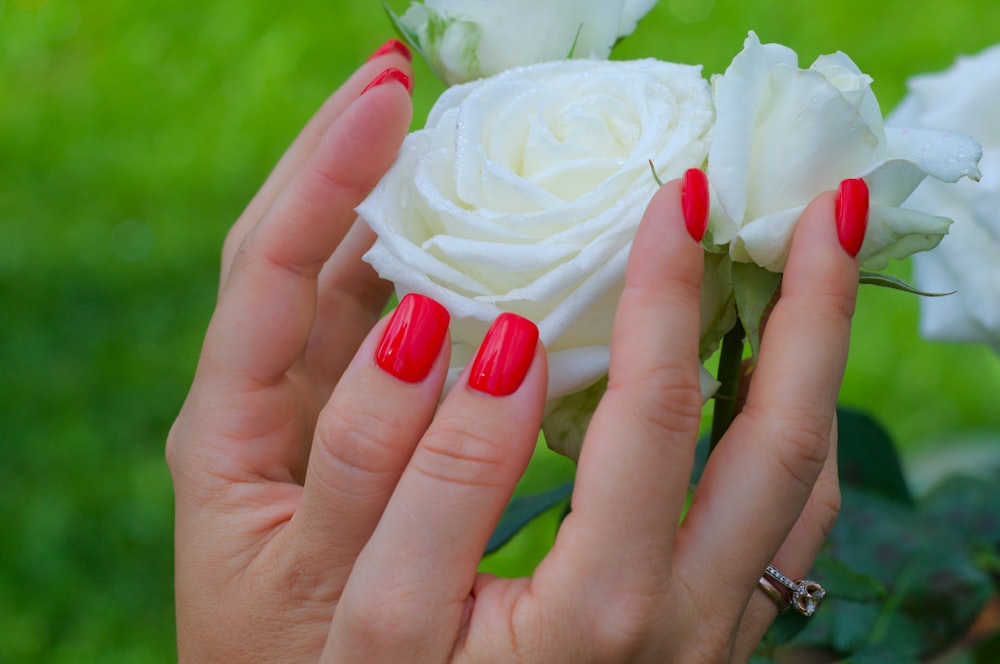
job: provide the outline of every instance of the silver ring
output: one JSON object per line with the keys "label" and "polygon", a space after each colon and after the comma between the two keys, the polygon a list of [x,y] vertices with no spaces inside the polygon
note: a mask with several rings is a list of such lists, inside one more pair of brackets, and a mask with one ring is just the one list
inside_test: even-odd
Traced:
{"label": "silver ring", "polygon": [[804,580],[794,581],[769,564],[758,582],[758,586],[776,605],[781,613],[785,611],[792,606],[797,612],[807,617],[812,616],[825,596],[826,592],[817,582],[808,579]]}

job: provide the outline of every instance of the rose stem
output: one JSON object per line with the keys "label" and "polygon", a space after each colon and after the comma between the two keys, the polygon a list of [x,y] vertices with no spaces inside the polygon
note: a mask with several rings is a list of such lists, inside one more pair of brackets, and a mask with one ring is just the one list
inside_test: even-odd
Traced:
{"label": "rose stem", "polygon": [[736,324],[723,338],[719,362],[717,379],[721,384],[716,393],[711,433],[709,443],[709,454],[711,454],[731,424],[736,414],[738,392],[744,346],[745,331],[741,323],[738,319]]}

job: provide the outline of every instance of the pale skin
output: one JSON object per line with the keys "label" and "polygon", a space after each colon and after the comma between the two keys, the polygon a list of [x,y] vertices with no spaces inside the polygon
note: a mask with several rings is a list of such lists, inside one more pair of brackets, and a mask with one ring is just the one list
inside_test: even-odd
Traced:
{"label": "pale skin", "polygon": [[390,165],[411,121],[410,96],[397,80],[360,93],[387,66],[411,73],[406,59],[392,52],[364,64],[311,120],[234,226],[224,246],[220,294],[191,390],[167,441],[167,456],[176,492],[176,585],[179,656],[181,662],[745,662],[775,616],[776,607],[755,585],[770,562],[793,578],[805,577],[840,505],[832,438],[835,404],[846,359],[859,267],[838,243],[832,192],[821,195],[805,211],[796,230],[780,299],[771,314],[746,405],[711,458],[688,514],[678,528],[700,423],[697,351],[702,248],[686,234],[678,181],[668,183],[653,197],[637,234],[615,323],[609,386],[584,441],[570,512],[552,549],[530,579],[501,579],[476,572],[482,551],[534,449],[546,388],[546,358],[540,343],[524,382],[512,395],[497,397],[470,389],[461,378],[439,406],[450,354],[446,341],[427,378],[416,384],[401,381],[378,367],[372,358],[387,321],[379,315],[391,290],[360,258],[374,238],[352,211]]}

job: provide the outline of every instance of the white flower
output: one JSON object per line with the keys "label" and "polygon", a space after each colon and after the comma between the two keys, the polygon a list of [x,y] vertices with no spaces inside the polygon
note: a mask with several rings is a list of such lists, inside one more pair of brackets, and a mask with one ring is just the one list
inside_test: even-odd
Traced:
{"label": "white flower", "polygon": [[413,3],[399,20],[400,27],[446,84],[450,85],[493,75],[513,67],[566,58],[607,58],[615,41],[632,33],[637,23],[655,4],[656,0],[497,0],[425,0]]}
{"label": "white flower", "polygon": [[416,291],[436,299],[452,313],[453,367],[462,367],[472,356],[491,322],[502,312],[511,311],[535,320],[549,355],[549,399],[583,389],[607,373],[611,327],[634,232],[657,186],[649,168],[650,159],[664,180],[704,163],[713,116],[709,89],[698,68],[650,60],[624,62],[565,60],[509,70],[499,76],[447,89],[431,111],[425,128],[407,136],[396,163],[357,211],[379,236],[366,258],[401,294]]}
{"label": "white flower", "polygon": [[984,176],[981,183],[963,182],[951,187],[929,180],[920,186],[906,203],[911,206],[953,218],[955,222],[948,236],[935,251],[913,257],[916,286],[925,291],[954,294],[942,297],[921,299],[921,328],[926,337],[948,341],[986,342],[1000,354],[1000,126],[996,119],[1000,110],[1000,46],[995,46],[975,56],[960,58],[951,69],[942,73],[919,76],[908,81],[909,94],[889,119],[889,124],[953,130],[969,133],[982,143],[984,150],[982,164]]}
{"label": "white flower", "polygon": [[927,175],[951,183],[965,176],[978,180],[979,145],[966,135],[923,129],[884,128],[879,106],[870,88],[871,81],[843,52],[819,57],[807,71],[798,67],[796,53],[778,44],[762,45],[753,32],[724,75],[712,78],[717,117],[708,164],[709,181],[718,200],[710,222],[711,241],[719,245],[729,244],[730,254],[735,261],[752,262],[778,273],[784,268],[795,223],[807,204],[820,192],[835,188],[844,178],[863,177],[869,186],[871,201],[868,231],[858,259],[869,269],[883,269],[890,258],[902,258],[934,247],[947,231],[950,220],[898,207]]}

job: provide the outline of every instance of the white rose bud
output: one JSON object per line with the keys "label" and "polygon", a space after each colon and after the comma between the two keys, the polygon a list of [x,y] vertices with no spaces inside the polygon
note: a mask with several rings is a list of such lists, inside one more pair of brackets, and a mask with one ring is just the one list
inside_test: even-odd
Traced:
{"label": "white rose bud", "polygon": [[655,4],[656,0],[473,0],[425,0],[413,3],[398,21],[402,30],[445,83],[451,85],[493,75],[513,67],[566,58],[607,58],[616,40],[632,33],[637,23]]}
{"label": "white rose bud", "polygon": [[[607,373],[612,322],[623,282],[626,262],[638,223],[657,186],[649,167],[650,159],[662,179],[674,178],[704,163],[713,116],[709,89],[698,68],[650,60],[624,62],[565,60],[509,70],[498,76],[447,89],[432,110],[424,128],[408,136],[394,165],[357,211],[379,236],[366,258],[383,278],[395,282],[398,293],[419,292],[436,299],[452,313],[452,375],[472,357],[492,321],[503,311],[514,312],[536,321],[549,358],[549,399],[569,394],[591,385]],[[710,269],[706,282],[726,289],[730,285]],[[705,294],[713,302],[729,296]],[[729,311],[714,303],[721,316]]]}
{"label": "white rose bud", "polygon": [[959,58],[952,68],[942,73],[919,76],[908,81],[909,94],[889,119],[889,124],[967,132],[980,141],[984,149],[982,164],[984,176],[980,183],[962,182],[950,187],[932,180],[925,181],[908,200],[906,205],[955,219],[949,235],[935,251],[914,256],[914,279],[921,290],[952,295],[921,299],[921,330],[926,337],[939,340],[988,343],[1000,354],[1000,124],[996,121],[1000,108],[1000,46],[994,46],[973,57]]}
{"label": "white rose bud", "polygon": [[883,269],[890,258],[898,259],[935,247],[947,231],[950,220],[899,206],[926,176],[953,183],[964,176],[978,180],[979,145],[966,135],[925,129],[884,128],[879,106],[870,88],[871,81],[843,52],[819,57],[809,69],[799,69],[795,52],[778,44],[763,45],[752,32],[724,75],[712,78],[717,117],[708,164],[708,178],[718,202],[713,208],[709,229],[710,239],[719,246],[729,243],[730,254],[735,261],[752,262],[774,272],[783,272],[796,222],[808,203],[821,191],[835,189],[842,179],[862,177],[868,184],[871,202],[868,231],[858,257],[865,268]]}

